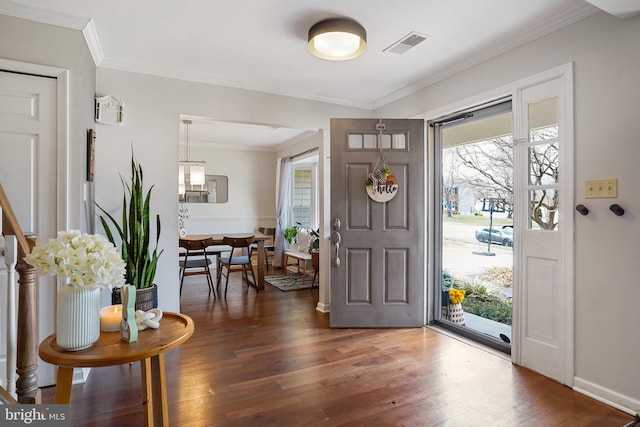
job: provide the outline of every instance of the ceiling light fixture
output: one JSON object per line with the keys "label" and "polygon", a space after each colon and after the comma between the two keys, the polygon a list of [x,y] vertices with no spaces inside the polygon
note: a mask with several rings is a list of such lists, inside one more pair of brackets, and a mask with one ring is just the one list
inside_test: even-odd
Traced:
{"label": "ceiling light fixture", "polygon": [[205,185],[205,161],[190,160],[190,126],[193,122],[190,120],[183,120],[185,127],[186,144],[185,149],[185,157],[179,161],[179,190],[180,194],[184,194],[185,178],[184,180],[185,166],[189,168],[189,185]]}
{"label": "ceiling light fixture", "polygon": [[361,55],[366,49],[366,30],[359,24],[352,20],[340,18],[334,18],[321,21],[312,26],[308,33],[308,49],[314,55],[322,59],[338,61],[352,59]]}

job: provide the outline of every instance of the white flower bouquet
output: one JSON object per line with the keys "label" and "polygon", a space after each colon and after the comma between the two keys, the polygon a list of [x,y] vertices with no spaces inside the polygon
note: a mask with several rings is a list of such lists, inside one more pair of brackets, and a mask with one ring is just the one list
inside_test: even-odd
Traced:
{"label": "white flower bouquet", "polygon": [[68,232],[62,231],[58,233],[58,238],[50,239],[47,244],[35,248],[25,257],[25,261],[35,267],[37,273],[41,275],[56,275],[67,279],[69,284],[76,287],[95,287],[104,288],[119,287],[125,284],[125,263],[114,245],[104,236],[97,234],[93,235],[82,233],[76,229]]}

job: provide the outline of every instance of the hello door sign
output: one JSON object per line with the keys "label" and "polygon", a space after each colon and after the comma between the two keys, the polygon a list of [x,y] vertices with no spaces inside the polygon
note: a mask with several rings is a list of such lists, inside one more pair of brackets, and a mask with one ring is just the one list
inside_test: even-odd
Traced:
{"label": "hello door sign", "polygon": [[384,164],[381,169],[375,169],[373,173],[370,173],[365,184],[368,196],[373,200],[377,202],[386,202],[394,198],[398,191],[398,182],[395,176],[391,172],[388,165]]}

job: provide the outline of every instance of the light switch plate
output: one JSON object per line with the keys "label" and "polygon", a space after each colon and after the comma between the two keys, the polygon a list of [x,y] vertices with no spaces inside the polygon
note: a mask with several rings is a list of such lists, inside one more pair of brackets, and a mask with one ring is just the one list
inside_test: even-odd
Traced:
{"label": "light switch plate", "polygon": [[585,198],[617,198],[617,190],[618,178],[611,178],[613,179],[591,180],[585,180]]}

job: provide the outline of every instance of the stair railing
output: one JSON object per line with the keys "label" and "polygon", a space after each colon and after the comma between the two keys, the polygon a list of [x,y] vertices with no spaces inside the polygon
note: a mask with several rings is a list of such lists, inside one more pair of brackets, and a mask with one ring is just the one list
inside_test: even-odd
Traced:
{"label": "stair railing", "polygon": [[[3,188],[0,183],[0,209],[2,213],[2,236],[15,236],[17,245],[16,270],[18,274],[18,295],[16,349],[16,367],[17,379],[15,385],[18,403],[29,404],[41,403],[41,393],[38,387],[38,378],[36,373],[38,356],[38,348],[39,342],[37,322],[38,317],[36,301],[36,285],[35,268],[24,261],[24,257],[39,243],[35,236],[26,237],[23,233]],[[3,388],[0,392],[1,397],[9,394]]]}

